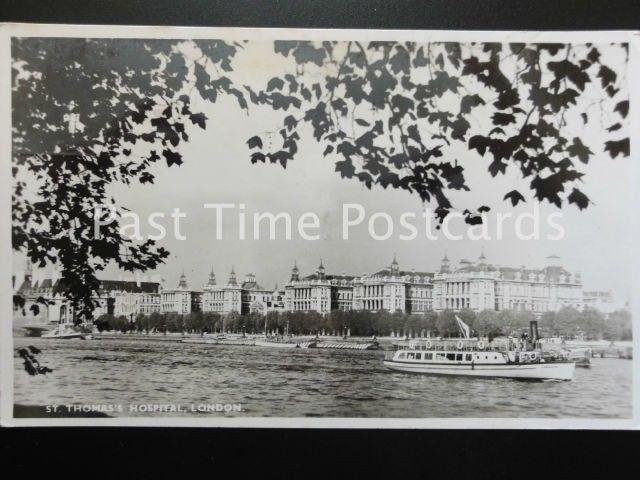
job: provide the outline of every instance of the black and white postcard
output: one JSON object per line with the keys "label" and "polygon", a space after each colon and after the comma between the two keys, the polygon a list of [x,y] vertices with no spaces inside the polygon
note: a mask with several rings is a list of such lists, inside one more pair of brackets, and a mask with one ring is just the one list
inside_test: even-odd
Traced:
{"label": "black and white postcard", "polygon": [[127,425],[424,428],[637,428],[639,424],[637,346],[639,267],[638,69],[640,37],[634,32],[496,32],[319,30],[29,25],[0,25],[1,181],[0,223],[2,259],[0,396],[3,425]]}

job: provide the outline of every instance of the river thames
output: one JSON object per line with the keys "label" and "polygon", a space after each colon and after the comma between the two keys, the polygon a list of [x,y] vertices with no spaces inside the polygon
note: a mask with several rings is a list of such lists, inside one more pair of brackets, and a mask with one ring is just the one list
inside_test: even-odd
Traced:
{"label": "river thames", "polygon": [[[495,417],[550,418],[630,418],[632,414],[632,361],[613,358],[593,358],[591,369],[577,368],[573,381],[532,383],[503,379],[473,379],[457,377],[438,377],[392,372],[382,366],[383,352],[309,349],[276,349],[255,347],[191,344],[135,339],[54,341],[38,338],[15,338],[15,347],[34,345],[43,351],[38,357],[42,364],[53,368],[53,373],[31,377],[24,370],[19,358],[15,359],[14,403],[22,406],[75,405],[122,405],[125,409],[108,414],[113,416],[200,415],[297,417],[385,417],[408,418]],[[138,408],[129,409],[130,405],[182,405],[184,410],[158,413]],[[209,406],[213,405],[241,405],[241,411],[193,411],[192,406]]]}

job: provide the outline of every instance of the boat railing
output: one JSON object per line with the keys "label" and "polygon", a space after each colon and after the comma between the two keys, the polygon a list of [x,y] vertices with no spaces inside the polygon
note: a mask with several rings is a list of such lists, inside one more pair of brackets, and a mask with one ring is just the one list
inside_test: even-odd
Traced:
{"label": "boat railing", "polygon": [[396,350],[440,351],[468,351],[505,352],[515,350],[524,350],[523,346],[512,344],[490,344],[487,342],[476,341],[472,342],[466,341],[462,341],[462,347],[460,344],[461,341],[446,341],[438,340],[430,343],[427,341],[413,341],[402,344],[396,344]]}

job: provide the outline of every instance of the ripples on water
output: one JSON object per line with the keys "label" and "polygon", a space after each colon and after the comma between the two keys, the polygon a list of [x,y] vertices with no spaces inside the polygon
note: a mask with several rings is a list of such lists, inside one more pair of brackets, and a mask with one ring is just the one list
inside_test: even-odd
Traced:
{"label": "ripples on water", "polygon": [[188,344],[134,340],[50,341],[43,339],[15,338],[16,346],[35,345],[42,349],[41,362],[55,370],[52,374],[35,377],[28,376],[18,359],[15,363],[14,402],[22,405],[85,404],[120,404],[125,406],[125,415],[129,417],[128,404],[181,404],[242,403],[243,411],[234,415],[250,416],[393,417],[403,418],[493,417],[630,418],[632,413],[632,361],[612,358],[594,359],[592,369],[577,368],[573,381],[532,383],[501,379],[472,379],[457,377],[439,377],[393,372],[382,366],[382,352],[308,349],[274,349],[254,347]]}

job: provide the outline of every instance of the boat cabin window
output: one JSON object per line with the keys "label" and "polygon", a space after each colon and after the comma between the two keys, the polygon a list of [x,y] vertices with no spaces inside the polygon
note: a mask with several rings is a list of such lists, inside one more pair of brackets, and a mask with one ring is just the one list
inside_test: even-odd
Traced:
{"label": "boat cabin window", "polygon": [[407,352],[407,359],[414,359],[414,354],[413,352],[409,352],[408,354]]}
{"label": "boat cabin window", "polygon": [[455,361],[456,354],[452,353],[448,353],[446,356],[447,360]]}
{"label": "boat cabin window", "polygon": [[463,357],[463,354],[456,354],[456,361],[462,361]]}
{"label": "boat cabin window", "polygon": [[444,360],[446,359],[446,355],[443,353],[436,353],[436,360]]}
{"label": "boat cabin window", "polygon": [[415,359],[418,360],[420,360],[422,357],[422,353],[416,353],[415,355]]}
{"label": "boat cabin window", "polygon": [[424,359],[427,360],[432,360],[433,358],[433,354],[431,353],[425,353],[424,355]]}
{"label": "boat cabin window", "polygon": [[472,354],[466,354],[465,359],[467,361],[471,361],[472,359]]}
{"label": "boat cabin window", "polygon": [[406,354],[407,353],[404,352],[400,353],[398,357],[399,359],[403,359],[406,358]]}

